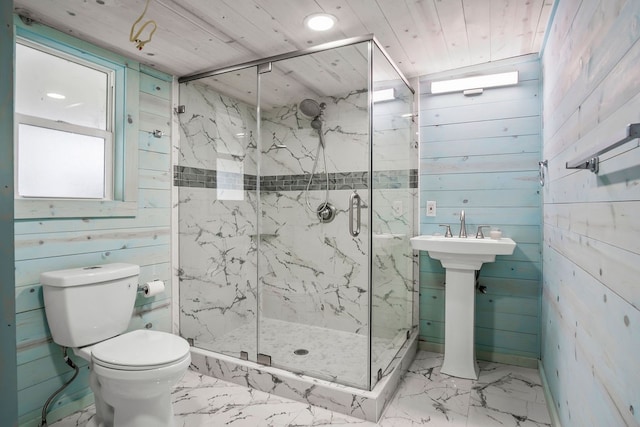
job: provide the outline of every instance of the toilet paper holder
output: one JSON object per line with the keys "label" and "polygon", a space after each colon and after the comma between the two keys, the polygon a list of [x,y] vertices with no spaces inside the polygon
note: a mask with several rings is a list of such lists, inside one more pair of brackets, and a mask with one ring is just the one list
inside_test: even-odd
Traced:
{"label": "toilet paper holder", "polygon": [[165,286],[163,280],[152,280],[154,281],[147,282],[143,284],[138,284],[137,291],[138,293],[142,293],[147,298],[158,294],[164,292]]}

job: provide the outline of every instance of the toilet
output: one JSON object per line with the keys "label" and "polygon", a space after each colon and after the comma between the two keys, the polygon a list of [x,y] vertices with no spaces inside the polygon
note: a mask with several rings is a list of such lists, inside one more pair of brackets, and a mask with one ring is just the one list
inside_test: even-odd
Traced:
{"label": "toilet", "polygon": [[101,427],[170,427],[174,425],[171,391],[189,367],[191,359],[188,342],[177,335],[153,330],[136,330],[126,333],[133,310],[138,290],[139,266],[125,263],[114,263],[102,265],[46,272],[41,274],[46,315],[53,341],[62,346],[71,348],[76,355],[88,361],[90,369],[89,383],[94,394],[96,414],[87,425]]}

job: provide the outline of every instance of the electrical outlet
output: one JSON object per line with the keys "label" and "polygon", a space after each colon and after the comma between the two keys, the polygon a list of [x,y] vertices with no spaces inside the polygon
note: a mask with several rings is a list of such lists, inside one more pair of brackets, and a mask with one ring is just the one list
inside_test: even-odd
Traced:
{"label": "electrical outlet", "polygon": [[435,217],[436,215],[436,201],[427,201],[426,204],[426,216]]}

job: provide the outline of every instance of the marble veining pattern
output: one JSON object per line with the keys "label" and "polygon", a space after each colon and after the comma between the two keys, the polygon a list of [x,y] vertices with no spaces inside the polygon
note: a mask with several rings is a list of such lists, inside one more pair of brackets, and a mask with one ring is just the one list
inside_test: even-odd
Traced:
{"label": "marble veining pattern", "polygon": [[[194,343],[199,347],[239,358],[240,351],[248,351],[250,360],[255,361],[255,353],[249,353],[256,345],[256,337],[259,336],[259,352],[271,356],[272,366],[277,366],[292,372],[298,372],[308,375],[359,388],[365,388],[367,384],[367,370],[362,361],[367,359],[367,335],[346,332],[309,325],[267,318],[260,318],[260,334],[256,333],[255,323],[244,325],[210,342],[199,341]],[[388,338],[382,337],[373,337],[372,358],[375,367],[378,360],[384,360],[386,364],[394,356],[385,353],[391,352],[395,354],[405,339],[405,331],[396,331],[396,335]],[[309,352],[305,354],[296,354],[295,351],[302,349]]]}
{"label": "marble veining pattern", "polygon": [[[455,379],[439,372],[442,361],[442,354],[420,351],[399,386],[396,394],[377,423],[367,421],[224,381],[189,370],[174,390],[173,397],[176,426],[187,427],[212,426],[237,426],[241,427],[268,426],[318,426],[333,425],[397,427],[420,426],[515,427],[538,427],[551,425],[543,394],[540,377],[537,370],[480,361],[480,378],[476,381]],[[51,427],[85,427],[93,415],[94,407],[90,407],[51,425]]]}
{"label": "marble veining pattern", "polygon": [[[326,165],[321,161],[314,173],[328,171],[331,179],[329,200],[337,209],[336,220],[322,224],[307,207],[307,197],[312,211],[325,199],[321,175],[314,179],[311,192],[304,191],[315,160],[320,158],[318,133],[298,110],[297,102],[261,114],[261,140],[256,140],[257,118],[253,107],[219,94],[200,84],[181,85],[179,101],[187,106],[187,112],[179,116],[180,144],[175,178],[178,182],[179,229],[180,333],[197,344],[223,342],[220,338],[252,327],[258,316],[336,330],[337,334],[365,334],[370,326],[374,337],[374,374],[380,369],[384,370],[404,339],[397,339],[415,326],[411,298],[415,296],[412,253],[406,240],[412,234],[413,208],[417,198],[417,169],[409,161],[409,120],[400,114],[408,108],[405,103],[388,103],[375,109],[384,120],[376,120],[374,144],[374,172],[370,176],[368,98],[366,93],[356,90],[338,98],[324,97],[318,102],[326,102],[325,119]],[[348,205],[353,189],[368,183],[371,176],[373,188],[359,191],[369,209],[363,212],[360,236],[349,235]],[[342,378],[345,372],[357,372],[339,364],[329,365],[319,378]],[[366,365],[368,349],[353,351],[359,364]],[[376,234],[373,254],[368,254],[370,230]],[[256,355],[255,335],[252,343],[242,350]],[[368,383],[358,371],[358,383]],[[207,348],[229,354],[222,348]],[[261,187],[259,195],[253,188]],[[373,272],[369,278],[369,263]]]}

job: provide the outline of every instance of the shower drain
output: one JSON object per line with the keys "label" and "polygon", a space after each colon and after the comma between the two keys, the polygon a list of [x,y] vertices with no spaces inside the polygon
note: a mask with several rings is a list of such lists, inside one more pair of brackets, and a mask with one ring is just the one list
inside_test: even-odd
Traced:
{"label": "shower drain", "polygon": [[310,352],[306,349],[298,349],[293,352],[296,355],[306,355]]}

